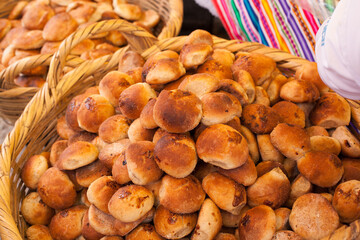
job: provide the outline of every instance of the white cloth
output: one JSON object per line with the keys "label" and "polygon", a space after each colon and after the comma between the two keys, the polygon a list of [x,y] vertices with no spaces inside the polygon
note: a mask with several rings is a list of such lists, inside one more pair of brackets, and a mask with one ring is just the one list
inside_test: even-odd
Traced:
{"label": "white cloth", "polygon": [[211,14],[216,17],[218,17],[218,14],[211,0],[195,0],[196,3],[202,7],[208,9]]}
{"label": "white cloth", "polygon": [[316,36],[316,60],[320,76],[324,83],[332,89],[344,97],[356,100],[360,100],[360,31],[359,27],[360,21],[360,0],[341,0],[337,6],[332,16],[325,21],[320,28]]}

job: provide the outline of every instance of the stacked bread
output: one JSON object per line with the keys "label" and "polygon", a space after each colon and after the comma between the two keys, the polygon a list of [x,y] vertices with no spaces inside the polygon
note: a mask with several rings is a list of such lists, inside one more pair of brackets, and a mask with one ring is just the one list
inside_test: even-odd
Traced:
{"label": "stacked bread", "polygon": [[204,31],[198,30],[189,35],[179,54],[169,49],[150,56],[146,61],[137,53],[129,51],[120,59],[118,71],[109,72],[100,82],[99,86],[87,89],[84,93],[73,98],[67,108],[64,116],[58,119],[57,130],[61,138],[52,145],[50,152],[32,156],[24,165],[21,176],[24,183],[32,191],[22,201],[21,214],[31,226],[27,230],[27,239],[193,239],[263,239],[357,239],[360,233],[360,141],[347,129],[351,116],[350,107],[345,99],[329,90],[320,80],[314,64],[306,64],[296,72],[295,77],[287,77],[278,69],[274,60],[264,55],[240,52],[235,55],[226,49],[214,49],[212,36]]}
{"label": "stacked bread", "polygon": [[[14,8],[10,13],[7,19],[0,19],[0,70],[23,58],[41,54],[54,54],[58,49],[62,40],[78,29],[84,28],[89,25],[98,21],[113,19],[124,19],[144,28],[151,32],[152,28],[156,26],[160,20],[159,14],[152,10],[143,10],[137,5],[129,3],[124,0],[87,1],[79,0],[37,0],[33,1],[18,1]],[[126,39],[119,31],[115,30],[95,35],[79,43],[70,53],[85,60],[93,59],[113,53],[120,47],[126,44]],[[15,80],[16,84],[23,87],[40,87],[45,83],[44,77],[47,71],[47,67],[43,66],[39,66],[22,72]]]}

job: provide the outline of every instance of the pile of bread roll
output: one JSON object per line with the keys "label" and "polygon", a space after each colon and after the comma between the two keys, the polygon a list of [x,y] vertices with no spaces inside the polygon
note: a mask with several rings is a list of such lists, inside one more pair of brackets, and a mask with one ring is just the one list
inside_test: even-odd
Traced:
{"label": "pile of bread roll", "polygon": [[75,239],[100,240],[119,239],[161,239],[224,240],[253,239],[257,240],[314,239],[359,239],[360,231],[360,142],[347,127],[351,117],[350,107],[345,99],[329,90],[321,81],[313,63],[306,64],[296,72],[295,77],[287,77],[278,70],[275,61],[265,55],[241,52],[236,54],[224,49],[214,49],[212,35],[202,30],[197,30],[189,35],[180,53],[168,50],[154,54],[145,61],[138,53],[129,51],[120,59],[118,71],[109,72],[100,82],[99,86],[90,88],[72,99],[64,116],[58,119],[57,131],[61,139],[52,144],[51,151],[32,156],[24,165],[21,176],[26,186],[32,190],[22,201],[21,214],[30,226],[26,232],[28,239],[53,239],[60,240]]}
{"label": "pile of bread roll", "polygon": [[[52,54],[56,52],[60,45],[61,41],[75,31],[98,21],[113,19],[124,19],[144,28],[151,32],[152,28],[156,26],[160,20],[159,14],[152,10],[143,11],[138,5],[128,3],[124,0],[97,0],[93,1],[77,0],[37,0],[33,1],[18,1],[14,8],[9,14],[8,18],[0,19],[0,71],[15,62],[23,58],[40,54]],[[106,55],[114,53],[120,46],[126,44],[126,40],[119,31],[114,30],[95,35],[81,42],[72,50],[71,54],[76,55],[85,60],[94,59]],[[47,71],[47,67],[43,66],[39,66],[22,72],[15,80],[16,84],[23,87],[41,87],[45,82],[44,77]]]}

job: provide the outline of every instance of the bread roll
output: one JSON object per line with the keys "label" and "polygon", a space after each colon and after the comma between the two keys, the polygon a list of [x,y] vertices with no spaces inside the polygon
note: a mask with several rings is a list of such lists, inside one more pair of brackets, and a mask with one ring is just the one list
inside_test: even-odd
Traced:
{"label": "bread roll", "polygon": [[131,142],[144,141],[150,141],[152,140],[155,133],[156,129],[147,129],[142,126],[140,117],[131,123],[131,124],[128,130],[128,135]]}
{"label": "bread roll", "polygon": [[234,54],[230,51],[226,49],[214,49],[213,53],[211,57],[213,59],[217,62],[222,63],[223,65],[231,67],[235,59],[235,58]]}
{"label": "bread roll", "polygon": [[292,231],[286,230],[280,230],[282,231],[277,231],[273,236],[271,240],[302,240],[303,238],[299,236],[299,235]]}
{"label": "bread roll", "polygon": [[53,239],[50,234],[50,232],[47,226],[41,225],[31,225],[26,231],[26,235],[28,240],[53,240]]}
{"label": "bread roll", "polygon": [[[148,84],[163,84],[171,82],[178,79],[183,75],[187,72],[186,71],[182,63],[176,58],[161,58],[163,59],[154,60],[148,69],[146,69],[145,79]],[[144,74],[144,69],[143,72]]]}
{"label": "bread roll", "polygon": [[125,73],[136,68],[141,67],[143,66],[145,62],[141,55],[138,53],[134,51],[128,51],[120,58],[118,67],[118,71],[122,72],[126,72]]}
{"label": "bread roll", "polygon": [[49,227],[50,232],[52,237],[56,240],[71,240],[81,235],[82,227],[82,220],[87,210],[87,207],[83,205],[78,205],[62,211],[58,212],[51,220]]}
{"label": "bread roll", "polygon": [[152,28],[156,26],[160,20],[160,14],[155,11],[150,9],[145,11],[144,11],[141,17],[138,21],[138,22],[146,27]]}
{"label": "bread roll", "polygon": [[126,236],[126,240],[135,240],[139,239],[148,240],[161,240],[165,239],[161,237],[155,230],[154,226],[150,224],[141,224],[136,228],[129,234]]}
{"label": "bread roll", "polygon": [[314,108],[310,114],[310,120],[313,125],[321,126],[327,129],[331,128],[335,128],[341,126],[345,126],[349,124],[351,116],[351,110],[348,102],[344,98],[337,94],[329,92],[322,95],[320,99],[317,102]]}
{"label": "bread roll", "polygon": [[47,159],[43,156],[39,155],[34,155],[27,160],[22,168],[21,173],[21,178],[25,185],[29,188],[35,190],[38,186],[38,184],[41,177],[47,170],[49,168]]}
{"label": "bread roll", "polygon": [[46,4],[44,3],[39,2],[37,3],[36,3],[26,7],[21,20],[22,26],[30,30],[42,30],[47,22],[48,22],[50,18],[52,18],[55,14],[52,8]]}
{"label": "bread roll", "polygon": [[77,118],[79,126],[86,131],[95,133],[98,132],[100,126],[106,119],[115,114],[115,110],[108,100],[104,97],[100,95],[95,94],[90,96],[83,100],[77,112]]}
{"label": "bread roll", "polygon": [[93,60],[104,56],[107,55],[113,54],[114,52],[113,50],[105,49],[93,49],[82,53],[80,56],[81,59],[86,60]]}
{"label": "bread roll", "polygon": [[261,104],[265,106],[270,106],[270,100],[268,95],[266,91],[263,87],[257,86],[255,88],[255,99],[253,103],[256,104]]}
{"label": "bread roll", "polygon": [[129,176],[127,166],[127,162],[125,156],[125,152],[124,150],[121,154],[116,157],[112,168],[112,174],[116,182],[117,182],[120,184],[125,184],[131,181],[131,180]]}
{"label": "bread roll", "polygon": [[236,70],[233,74],[234,80],[240,84],[243,88],[245,90],[246,94],[248,97],[249,104],[253,103],[255,99],[255,85],[254,81],[249,72],[239,69],[241,70]]}
{"label": "bread roll", "polygon": [[144,186],[145,187],[151,191],[153,193],[154,197],[154,207],[156,207],[160,205],[160,202],[159,193],[162,182],[161,178],[160,180],[150,183]]}
{"label": "bread roll", "polygon": [[205,193],[202,188],[200,182],[195,177],[191,175],[185,178],[179,178],[181,179],[174,178],[166,174],[162,179],[162,184],[159,191],[160,204],[172,212],[182,214],[195,212],[199,210],[205,198]]}
{"label": "bread roll", "polygon": [[150,211],[154,204],[154,197],[151,191],[144,187],[136,185],[128,185],[117,190],[111,198],[108,204],[108,209],[111,215],[123,222],[127,223],[136,221],[140,219],[146,215]]}
{"label": "bread roll", "polygon": [[74,55],[80,55],[84,52],[91,50],[95,48],[95,44],[92,40],[88,39],[85,39],[79,43],[72,49],[70,53]]}
{"label": "bread roll", "polygon": [[130,21],[137,20],[141,19],[142,13],[141,7],[135,4],[125,3],[118,4],[120,3],[118,3],[114,5],[114,10],[120,17]]}
{"label": "bread roll", "polygon": [[261,104],[252,104],[248,105],[243,108],[242,118],[242,123],[253,132],[257,134],[266,134],[271,132],[281,120],[279,115],[278,115],[276,111],[269,107],[265,106]]}
{"label": "bread roll", "polygon": [[271,139],[269,134],[267,134],[259,135],[261,134],[257,135],[257,141],[262,161],[276,161],[280,163],[284,162],[284,157],[278,149],[272,144]]}
{"label": "bread roll", "polygon": [[276,220],[276,231],[282,230],[286,230],[290,229],[289,220],[289,218],[291,211],[289,208],[279,208],[275,210]]}
{"label": "bread roll", "polygon": [[344,169],[343,180],[345,181],[352,180],[356,180],[360,181],[360,163],[359,159],[343,158],[342,161]]}
{"label": "bread roll", "polygon": [[306,179],[303,175],[299,174],[293,181],[291,184],[291,188],[289,197],[287,200],[286,205],[290,207],[292,207],[293,203],[295,202],[297,198],[305,194],[310,193],[313,189],[313,187],[310,181]]}
{"label": "bread roll", "polygon": [[296,160],[304,156],[306,152],[311,151],[311,145],[310,138],[306,131],[299,126],[291,125],[284,123],[279,123],[270,134],[271,143],[285,156]]}
{"label": "bread roll", "polygon": [[157,233],[163,237],[167,239],[179,239],[189,234],[195,228],[197,217],[197,213],[187,214],[177,214],[170,211],[161,205],[157,207],[154,218],[154,225]]}
{"label": "bread roll", "polygon": [[197,74],[190,75],[185,78],[180,84],[177,88],[183,91],[187,91],[192,93],[196,95],[196,96],[200,98],[202,96],[207,93],[214,92],[219,89],[220,83],[220,82],[218,78],[212,74],[208,73],[195,73]]}
{"label": "bread roll", "polygon": [[269,207],[264,205],[260,205],[249,210],[246,213],[241,219],[239,229],[239,235],[240,239],[250,240],[251,239],[257,239],[270,240],[274,234],[276,230],[276,216],[274,211]]}
{"label": "bread roll", "polygon": [[287,78],[282,74],[277,74],[270,83],[266,91],[270,100],[270,104],[273,105],[277,102],[280,101],[280,91],[283,85],[287,82],[288,82],[288,78]]}
{"label": "bread roll", "polygon": [[37,224],[42,225],[47,225],[49,224],[51,219],[54,214],[54,210],[48,206],[44,204],[44,203],[41,199],[39,194],[36,192],[30,192],[23,200],[21,206],[21,213],[28,224],[35,225]]}
{"label": "bread roll", "polygon": [[223,168],[218,168],[218,172],[232,179],[236,182],[240,184],[245,186],[249,186],[253,184],[256,180],[257,176],[256,168],[254,163],[250,156],[247,161],[241,166],[240,167],[228,170],[222,169]]}
{"label": "bread roll", "polygon": [[151,68],[156,64],[156,62],[162,59],[173,59],[177,60],[179,58],[179,54],[177,52],[170,50],[166,50],[154,54],[149,57],[146,61],[143,66],[142,79],[143,83],[144,82],[146,81],[146,77]]}
{"label": "bread roll", "polygon": [[77,181],[76,176],[76,171],[74,170],[65,170],[64,172],[66,173],[73,184],[74,184],[75,188],[75,189],[77,192],[82,190],[83,189],[83,185],[82,187]]}
{"label": "bread roll", "polygon": [[155,98],[151,99],[150,99],[143,109],[140,115],[140,118],[141,126],[146,129],[153,129],[158,127],[158,126],[154,120],[153,115],[153,111],[156,100]]}
{"label": "bread roll", "polygon": [[300,79],[314,83],[320,92],[320,93],[324,93],[329,91],[329,87],[325,84],[323,82],[317,70],[317,64],[314,62],[303,62],[300,67],[296,69],[295,76],[296,79]]}
{"label": "bread roll", "polygon": [[254,133],[249,130],[249,129],[242,125],[241,125],[238,130],[245,138],[247,142],[249,150],[249,154],[252,160],[256,163],[259,161],[260,156],[258,146],[258,144]]}
{"label": "bread roll", "polygon": [[289,220],[291,227],[297,234],[306,239],[320,239],[327,236],[331,233],[338,227],[339,223],[339,216],[331,205],[332,204],[319,194],[309,193],[298,198],[295,202],[291,211]]}
{"label": "bread roll", "polygon": [[10,12],[8,16],[9,21],[10,20],[13,20],[19,18],[23,13],[24,8],[28,5],[28,2],[26,1],[20,1],[16,3],[13,8]]}
{"label": "bread roll", "polygon": [[350,180],[340,184],[336,187],[332,203],[333,206],[339,215],[341,222],[350,223],[360,218],[360,181],[356,180]]}
{"label": "bread roll", "polygon": [[100,210],[106,213],[109,213],[108,207],[108,203],[110,199],[114,194],[121,186],[121,185],[116,182],[111,176],[102,176],[91,183],[87,191],[87,195],[88,201],[92,204],[93,204]]}
{"label": "bread roll", "polygon": [[196,44],[203,43],[207,44],[211,46],[213,45],[213,40],[212,35],[208,32],[204,30],[199,29],[191,32],[188,36],[185,41],[185,44]]}
{"label": "bread roll", "polygon": [[201,160],[199,160],[197,164],[193,173],[193,174],[198,180],[202,182],[203,179],[209,174],[216,171],[220,171],[221,168],[216,167],[213,165],[205,162]]}
{"label": "bread roll", "polygon": [[233,128],[237,131],[241,133],[242,132],[242,128],[241,130],[242,127],[241,125],[240,118],[238,117],[234,117],[233,119],[225,123],[227,125]]}
{"label": "bread roll", "polygon": [[112,173],[111,172],[104,164],[99,161],[95,161],[95,162],[83,167],[76,170],[76,179],[79,184],[84,187],[89,187],[91,183],[97,179],[102,176],[108,176]]}
{"label": "bread roll", "polygon": [[238,215],[246,203],[246,192],[244,187],[227,177],[223,175],[215,172],[209,174],[203,179],[202,184],[203,188],[207,194],[214,202],[220,209],[225,210],[233,214]]}
{"label": "bread roll", "polygon": [[88,207],[90,207],[91,203],[89,201],[87,197],[87,188],[83,188],[83,189],[80,194],[80,199],[81,203]]}
{"label": "bread roll", "polygon": [[45,42],[40,51],[40,54],[52,54],[56,53],[59,48],[59,47],[61,43],[61,41],[57,41],[59,42]]}
{"label": "bread roll", "polygon": [[156,124],[168,132],[181,133],[189,131],[195,128],[199,123],[201,119],[202,113],[202,108],[200,99],[195,95],[191,93],[178,90],[166,91],[168,90],[163,90],[158,97],[153,110],[153,116]]}
{"label": "bread roll", "polygon": [[271,161],[271,160],[269,161],[263,161],[261,162],[256,166],[257,176],[260,177],[265,174],[271,171],[272,169],[276,168],[280,168],[281,171],[287,176],[288,176],[288,174],[282,163],[280,163],[276,161]]}
{"label": "bread roll", "polygon": [[252,77],[256,85],[260,85],[264,83],[266,80],[270,78],[272,73],[274,72],[276,68],[276,64],[274,60],[264,55],[256,53],[251,53],[249,54],[238,57],[234,63],[231,68],[233,72],[239,71],[240,70],[244,70],[250,73],[251,77]]}
{"label": "bread roll", "polygon": [[311,138],[310,136],[311,147],[313,151],[323,151],[331,153],[335,155],[339,155],[341,151],[341,147],[340,143],[336,138],[324,136],[312,136]]}
{"label": "bread roll", "polygon": [[142,110],[150,99],[152,98],[156,98],[156,94],[154,90],[151,88],[149,84],[145,83],[137,83],[133,85],[132,85],[126,89],[120,94],[119,103],[119,107],[122,114],[126,117],[130,119],[134,119],[139,118]]}
{"label": "bread roll", "polygon": [[65,118],[67,123],[69,127],[76,131],[82,131],[82,130],[79,126],[77,118],[77,113],[83,100],[87,97],[86,94],[80,94],[82,95],[75,96],[69,103],[66,110],[65,114]]}
{"label": "bread roll", "polygon": [[155,144],[149,141],[139,141],[130,144],[127,148],[125,152],[125,158],[127,162],[127,167],[129,176],[133,183],[140,185],[145,185],[160,179],[163,173],[162,171],[155,162],[154,151]]}
{"label": "bread roll", "polygon": [[213,201],[209,198],[204,201],[204,202],[201,207],[195,230],[191,238],[192,240],[209,239],[213,239],[219,232],[221,228],[222,224],[222,219],[220,211]]}
{"label": "bread roll", "polygon": [[[45,80],[43,77],[39,76],[26,76],[22,75],[20,76],[19,76],[14,79],[14,83],[19,86],[24,87],[33,87],[40,88],[45,84]],[[12,64],[12,60],[16,58],[12,58],[9,64]],[[30,71],[32,71],[31,69]],[[32,74],[31,72],[30,74]]]}
{"label": "bread roll", "polygon": [[[224,79],[232,79],[232,74],[231,67],[223,64],[224,63],[211,59],[207,59],[204,63],[199,66],[197,70],[197,73],[207,73],[212,74],[221,80]],[[193,49],[201,45],[194,45],[192,49],[191,46],[187,46],[186,45],[185,50],[187,47],[190,48],[190,52],[194,50]],[[208,49],[210,52],[210,48],[209,47],[205,48]]]}
{"label": "bread roll", "polygon": [[130,143],[130,140],[128,139],[122,139],[121,141],[115,142],[104,147],[102,149],[99,154],[99,161],[107,167],[107,168],[112,169],[116,159],[120,156],[120,154],[124,153],[126,149]]}
{"label": "bread roll", "polygon": [[16,48],[28,50],[29,49],[37,49],[42,47],[45,42],[45,40],[43,38],[43,31],[39,30],[33,30],[29,31],[25,31],[20,33],[19,34],[12,42],[12,45]]}
{"label": "bread roll", "polygon": [[86,131],[82,131],[80,132],[76,132],[70,137],[68,141],[68,145],[70,145],[78,141],[88,142],[90,143],[96,138],[97,134],[88,132]]}
{"label": "bread roll", "polygon": [[69,14],[65,12],[64,13],[60,13],[51,18],[46,24],[43,31],[42,35],[45,40],[50,41],[61,41],[63,40],[78,28],[78,23],[72,18],[70,14]]}
{"label": "bread roll", "polygon": [[234,129],[226,125],[221,124],[217,124],[209,127],[202,132],[198,138],[196,142],[196,147],[199,158],[200,158],[204,161],[220,167],[224,169],[231,169],[239,167],[243,165],[246,161],[249,155],[248,147],[245,138],[238,132]]}
{"label": "bread roll", "polygon": [[99,137],[104,141],[108,143],[112,143],[122,139],[127,138],[127,132],[129,128],[130,122],[130,121],[123,116],[121,115],[114,115],[105,120],[100,126],[99,129]]}
{"label": "bread roll", "polygon": [[336,130],[332,133],[331,137],[337,139],[341,146],[341,153],[345,156],[347,157],[358,158],[360,157],[360,140],[353,135],[346,126],[340,126],[336,128]]}
{"label": "bread roll", "polygon": [[286,101],[281,101],[272,106],[272,108],[280,115],[281,121],[281,122],[286,123],[293,125],[296,125],[303,128],[305,127],[305,114],[296,104]]}
{"label": "bread roll", "polygon": [[248,205],[245,205],[241,210],[240,214],[239,215],[235,215],[230,213],[226,211],[221,210],[222,219],[223,223],[223,227],[234,228],[238,228],[240,221],[240,220],[242,217],[250,208]]}
{"label": "bread roll", "polygon": [[298,159],[297,164],[298,169],[300,173],[306,177],[310,182],[318,186],[323,187],[329,187],[333,186],[338,183],[342,176],[344,171],[344,168],[340,159],[336,155],[326,152],[312,151],[305,154],[302,158]]}
{"label": "bread roll", "polygon": [[89,220],[89,216],[88,209],[84,215],[82,222],[82,228],[81,235],[87,240],[97,240],[101,239],[104,235],[100,233],[99,233],[90,225]]}
{"label": "bread roll", "polygon": [[66,122],[65,117],[66,116],[62,116],[62,117],[57,119],[57,123],[56,127],[58,135],[62,138],[66,140],[70,138],[70,136],[71,136],[75,133],[74,130],[71,129]]}
{"label": "bread roll", "polygon": [[325,128],[320,126],[312,126],[307,128],[306,129],[306,130],[308,134],[310,137],[315,136],[325,136],[329,137],[329,134]]}
{"label": "bread roll", "polygon": [[290,183],[287,177],[279,167],[273,169],[267,173],[259,177],[253,185],[249,186],[247,190],[248,202],[249,206],[254,207],[254,206],[265,205],[269,206],[274,209],[275,209],[283,205],[287,199],[290,193]]}
{"label": "bread roll", "polygon": [[313,102],[317,100],[320,96],[319,91],[316,86],[312,82],[308,81],[300,80],[293,80],[289,81],[283,85],[280,91],[280,97],[285,100],[298,103],[307,102]]}

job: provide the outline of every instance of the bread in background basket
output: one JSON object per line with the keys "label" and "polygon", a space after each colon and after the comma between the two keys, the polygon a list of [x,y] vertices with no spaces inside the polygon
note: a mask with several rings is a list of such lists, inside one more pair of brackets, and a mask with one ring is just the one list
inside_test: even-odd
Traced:
{"label": "bread in background basket", "polygon": [[[341,146],[342,156],[327,151],[314,151],[314,147],[327,146],[324,142],[340,142],[334,133],[350,122],[350,105],[342,97],[330,92],[321,93],[314,83],[286,76],[280,71],[287,66],[287,75],[306,61],[288,54],[253,43],[239,43],[216,38],[203,31],[197,31],[188,37],[180,37],[161,41],[143,53],[144,65],[136,53],[125,53],[126,49],[119,50],[112,56],[107,56],[87,62],[62,77],[54,71],[50,80],[28,106],[3,146],[1,158],[4,175],[2,188],[10,198],[1,202],[2,210],[0,216],[8,221],[1,222],[1,232],[4,239],[16,239],[26,231],[21,217],[17,226],[8,209],[12,209],[14,217],[27,190],[19,178],[22,165],[31,156],[50,150],[50,168],[41,171],[37,189],[45,204],[59,210],[50,221],[48,232],[55,239],[72,239],[90,232],[102,235],[128,235],[126,239],[151,233],[159,238],[179,238],[188,236],[194,239],[212,239],[216,237],[268,239],[289,234],[295,238],[318,239],[350,233],[353,238],[359,236],[358,210],[354,204],[354,211],[349,212],[343,207],[345,202],[339,194],[344,189],[356,189],[358,179],[350,178],[341,180],[349,170],[357,171],[342,164],[345,147]],[[61,181],[69,197],[62,197],[55,185],[50,184],[55,178]],[[66,56],[54,58],[52,69],[61,72]],[[129,82],[127,74],[141,67],[139,82]],[[352,139],[350,147],[355,149],[359,146],[351,132],[341,135]],[[322,144],[311,139],[320,135],[329,135],[329,131],[334,137],[325,136]],[[80,206],[70,207],[75,201],[76,189],[81,200]],[[119,88],[104,84],[110,80],[122,83]],[[127,73],[108,73],[115,68],[127,69]],[[71,232],[63,226],[71,222],[76,220]],[[124,61],[127,55],[136,56],[134,62]],[[277,161],[263,161],[272,154],[277,157]],[[222,226],[233,228],[226,234],[220,230]],[[84,89],[93,85],[100,80],[100,88]],[[352,224],[337,229],[339,221]],[[15,193],[10,195],[11,186],[19,187]],[[56,124],[60,136],[66,140],[56,139]],[[89,112],[88,119],[82,117],[81,111]],[[249,100],[247,92],[255,94],[254,100]],[[90,225],[79,223],[82,216]],[[59,116],[65,114],[58,123],[53,116]],[[70,49],[60,49],[59,53],[69,53]],[[339,103],[346,111],[338,113]],[[283,224],[276,225],[276,218],[280,219]],[[351,191],[349,195],[356,197],[356,191]],[[75,132],[78,128],[90,131]],[[108,100],[119,97],[119,102]],[[155,91],[157,100],[151,100]],[[25,153],[18,154],[27,145]],[[86,214],[85,205],[91,206]],[[30,234],[37,231],[32,226]],[[224,80],[227,75],[233,79]],[[285,103],[285,111],[280,104]],[[295,171],[296,165],[301,173]],[[34,157],[37,161],[43,157]],[[71,37],[65,41],[72,42]],[[43,153],[45,160],[48,154]]]}

